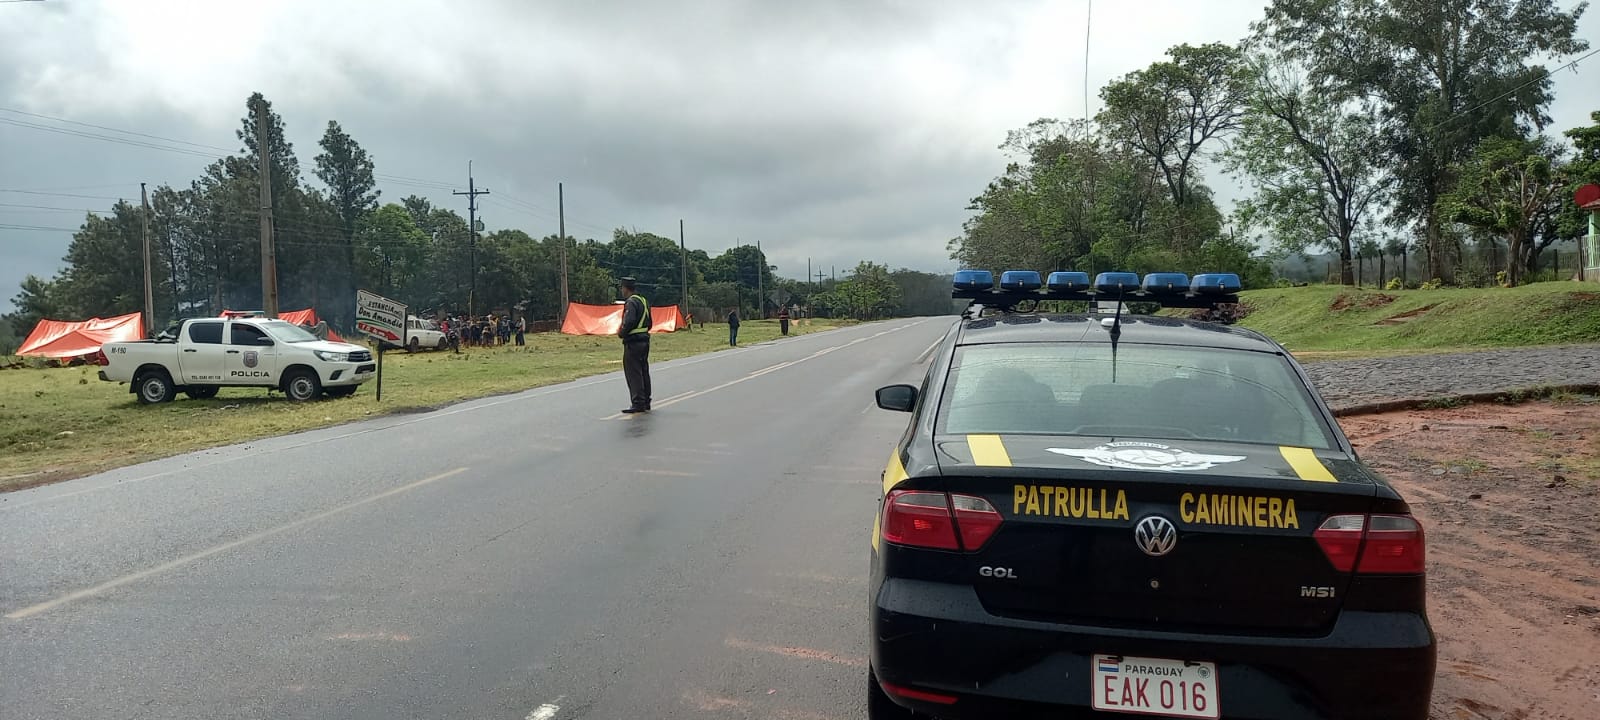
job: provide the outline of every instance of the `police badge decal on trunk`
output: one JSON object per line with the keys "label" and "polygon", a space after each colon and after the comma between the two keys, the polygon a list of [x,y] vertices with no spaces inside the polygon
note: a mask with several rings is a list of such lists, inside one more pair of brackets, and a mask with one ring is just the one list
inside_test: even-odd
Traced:
{"label": "police badge decal on trunk", "polygon": [[1107,443],[1086,449],[1048,448],[1049,452],[1075,457],[1087,462],[1107,467],[1175,472],[1205,470],[1220,464],[1245,460],[1246,456],[1200,454],[1178,448],[1156,443],[1123,441]]}

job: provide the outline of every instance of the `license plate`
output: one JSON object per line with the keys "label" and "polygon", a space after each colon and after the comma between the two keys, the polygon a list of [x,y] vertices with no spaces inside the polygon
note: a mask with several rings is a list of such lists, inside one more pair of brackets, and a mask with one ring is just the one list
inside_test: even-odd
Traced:
{"label": "license plate", "polygon": [[1220,717],[1215,663],[1098,654],[1093,656],[1092,689],[1092,707],[1097,710],[1168,717],[1216,719]]}

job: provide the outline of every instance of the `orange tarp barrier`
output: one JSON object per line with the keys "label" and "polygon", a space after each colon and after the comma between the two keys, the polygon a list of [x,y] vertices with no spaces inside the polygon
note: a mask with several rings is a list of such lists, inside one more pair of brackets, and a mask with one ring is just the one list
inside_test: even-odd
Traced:
{"label": "orange tarp barrier", "polygon": [[[584,335],[616,335],[620,327],[624,306],[620,304],[601,306],[570,303],[561,330],[563,334]],[[651,307],[651,333],[666,333],[688,328],[687,324],[678,306]]]}
{"label": "orange tarp barrier", "polygon": [[[279,312],[278,319],[298,325],[309,327],[313,327],[320,321],[313,308],[308,308],[301,311]],[[221,317],[235,316],[248,316],[252,313],[238,311],[224,310]],[[330,328],[328,332],[328,340],[336,342],[346,342]]]}
{"label": "orange tarp barrier", "polygon": [[42,319],[25,340],[18,351],[17,355],[69,359],[97,354],[104,343],[141,340],[144,336],[142,313],[135,312],[126,315],[103,319],[95,318],[79,322]]}

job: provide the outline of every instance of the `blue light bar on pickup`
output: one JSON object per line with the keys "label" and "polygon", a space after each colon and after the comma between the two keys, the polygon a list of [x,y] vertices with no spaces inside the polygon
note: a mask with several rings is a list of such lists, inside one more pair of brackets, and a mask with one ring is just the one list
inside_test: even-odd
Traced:
{"label": "blue light bar on pickup", "polygon": [[1237,274],[1229,273],[1215,273],[1195,275],[1190,284],[1190,292],[1197,295],[1216,295],[1238,293],[1242,287],[1241,280]]}
{"label": "blue light bar on pickup", "polygon": [[959,291],[985,291],[994,289],[994,277],[990,271],[982,270],[962,270],[956,272],[954,276],[954,288]]}
{"label": "blue light bar on pickup", "polygon": [[1053,292],[1082,292],[1088,290],[1090,283],[1089,274],[1081,272],[1058,271],[1050,273],[1046,282],[1046,287]]}
{"label": "blue light bar on pickup", "polygon": [[1132,293],[1138,291],[1140,283],[1139,277],[1136,273],[1126,272],[1105,272],[1097,275],[1094,282],[1096,293],[1102,293],[1115,294],[1123,292]]}
{"label": "blue light bar on pickup", "polygon": [[1142,288],[1146,293],[1157,294],[1183,294],[1189,290],[1190,281],[1188,275],[1181,273],[1164,272],[1164,273],[1148,273],[1143,277]]}
{"label": "blue light bar on pickup", "polygon": [[1017,291],[1028,291],[1041,289],[1042,284],[1039,273],[1035,271],[1012,270],[1001,273],[1000,286],[1002,290]]}

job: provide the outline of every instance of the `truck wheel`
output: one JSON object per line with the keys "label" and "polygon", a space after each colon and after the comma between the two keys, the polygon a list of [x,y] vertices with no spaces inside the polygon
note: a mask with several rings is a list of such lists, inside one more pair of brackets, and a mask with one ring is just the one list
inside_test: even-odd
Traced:
{"label": "truck wheel", "polygon": [[290,400],[296,402],[304,402],[316,399],[322,392],[319,380],[315,374],[306,370],[293,370],[283,379],[283,391]]}
{"label": "truck wheel", "polygon": [[141,375],[136,381],[138,401],[142,404],[157,404],[172,401],[175,397],[176,389],[167,373],[162,370],[151,370]]}
{"label": "truck wheel", "polygon": [[184,392],[189,398],[198,400],[214,398],[218,395],[219,388],[215,386],[187,386]]}
{"label": "truck wheel", "polygon": [[349,397],[355,393],[359,386],[355,385],[342,386],[327,388],[324,391],[327,396],[331,398],[338,398]]}
{"label": "truck wheel", "polygon": [[420,342],[417,337],[412,337],[409,341],[407,347],[408,352],[415,353],[420,350]]}

